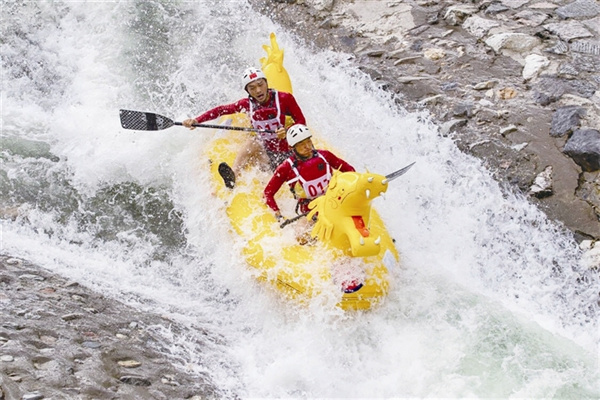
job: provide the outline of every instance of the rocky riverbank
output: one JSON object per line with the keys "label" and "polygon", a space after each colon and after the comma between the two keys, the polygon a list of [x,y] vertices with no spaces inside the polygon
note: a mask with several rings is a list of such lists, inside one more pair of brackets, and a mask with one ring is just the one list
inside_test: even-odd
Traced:
{"label": "rocky riverbank", "polygon": [[358,66],[385,89],[398,95],[398,104],[409,110],[427,110],[440,128],[438,134],[452,137],[461,150],[480,158],[496,179],[510,190],[520,191],[555,220],[563,223],[580,240],[600,240],[600,27],[600,3],[593,0],[488,0],[465,2],[450,0],[251,0],[253,6],[302,38],[317,49],[330,49],[350,54]]}
{"label": "rocky riverbank", "polygon": [[171,321],[163,317],[139,311],[54,275],[19,259],[0,255],[0,302],[2,319],[0,326],[0,400],[77,399],[85,400],[98,399],[201,399],[221,397],[208,380],[176,364],[178,358],[169,356],[157,331],[177,331],[178,327]]}

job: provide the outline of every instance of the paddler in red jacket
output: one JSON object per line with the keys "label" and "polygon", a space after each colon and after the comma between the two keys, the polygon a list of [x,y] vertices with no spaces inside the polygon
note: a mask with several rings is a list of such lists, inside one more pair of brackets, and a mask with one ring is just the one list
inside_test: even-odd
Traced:
{"label": "paddler in red jacket", "polygon": [[299,215],[308,211],[308,204],[311,200],[324,194],[332,176],[333,170],[337,169],[343,172],[351,172],[355,170],[352,166],[332,153],[326,150],[315,150],[311,139],[312,135],[309,129],[305,125],[297,124],[287,130],[287,141],[292,149],[292,155],[278,166],[269,182],[264,190],[265,203],[273,210],[278,221],[283,218],[274,197],[284,183],[289,185],[298,203],[296,211]]}
{"label": "paddler in red jacket", "polygon": [[227,186],[231,188],[235,183],[235,178],[249,162],[259,162],[263,165],[269,165],[272,170],[290,155],[290,148],[285,139],[286,116],[290,116],[295,123],[306,124],[305,118],[300,108],[292,94],[269,89],[266,77],[260,69],[250,68],[243,72],[242,85],[249,96],[234,103],[216,107],[195,118],[183,120],[183,125],[194,130],[193,123],[200,123],[215,119],[221,116],[237,113],[247,113],[254,129],[275,131],[275,133],[259,132],[245,143],[237,156],[232,169],[225,163],[219,164],[219,171],[223,177]]}

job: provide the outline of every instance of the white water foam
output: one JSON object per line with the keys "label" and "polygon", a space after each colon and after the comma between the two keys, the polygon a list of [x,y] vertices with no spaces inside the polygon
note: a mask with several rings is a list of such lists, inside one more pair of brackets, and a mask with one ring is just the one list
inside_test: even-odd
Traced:
{"label": "white water foam", "polygon": [[[117,239],[100,243],[74,221],[59,224],[60,209],[42,211],[33,204],[20,208],[30,222],[3,220],[2,251],[27,259],[141,309],[169,315],[190,330],[181,335],[163,332],[174,356],[185,361],[182,366],[206,373],[222,391],[246,397],[549,397],[593,398],[598,396],[597,284],[577,281],[586,271],[580,264],[581,253],[572,239],[523,198],[503,193],[477,160],[460,153],[449,138],[441,137],[425,115],[406,114],[396,109],[392,100],[336,53],[313,54],[243,2],[211,2],[193,3],[28,3],[13,14],[9,42],[2,47],[8,73],[18,66],[18,54],[31,72],[2,83],[2,135],[46,141],[61,160],[51,168],[84,196],[91,196],[105,185],[133,181],[143,186],[163,187],[184,217],[186,244],[169,260],[152,260],[156,237],[121,231]],[[312,128],[354,167],[386,174],[416,160],[414,168],[392,184],[385,199],[375,203],[396,240],[403,259],[401,269],[394,271],[391,294],[382,306],[368,313],[348,314],[314,305],[298,308],[254,281],[228,231],[227,219],[209,190],[209,177],[202,151],[215,133],[177,128],[159,132],[131,132],[119,128],[118,108],[141,109],[181,119],[243,96],[237,75],[248,65],[257,65],[270,31],[276,31],[299,102]],[[29,163],[6,163],[8,176],[15,176]],[[32,41],[18,41],[18,29]],[[208,342],[199,331],[211,333]]]}

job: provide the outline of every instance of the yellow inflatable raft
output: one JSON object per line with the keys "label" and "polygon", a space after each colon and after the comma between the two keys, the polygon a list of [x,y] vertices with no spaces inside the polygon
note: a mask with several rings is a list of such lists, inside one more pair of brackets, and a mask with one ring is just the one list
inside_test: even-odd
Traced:
{"label": "yellow inflatable raft", "polygon": [[[317,241],[304,245],[299,244],[295,236],[293,223],[281,229],[272,212],[263,201],[263,190],[270,177],[270,173],[247,171],[239,177],[233,190],[226,188],[218,172],[218,164],[223,161],[232,165],[238,150],[247,138],[238,131],[218,130],[207,150],[207,157],[211,162],[211,171],[216,195],[225,202],[227,214],[237,243],[243,248],[242,253],[250,267],[254,269],[259,280],[266,282],[288,297],[303,303],[322,300],[327,304],[336,304],[344,310],[366,310],[381,301],[388,292],[389,284],[388,270],[397,266],[399,259],[398,253],[380,217],[371,207],[371,201],[387,190],[387,181],[383,175],[367,173],[335,173],[325,195],[313,201],[310,217],[318,213],[317,221],[312,228],[311,234]],[[267,77],[269,86],[278,90],[292,93],[290,79],[283,65],[283,50],[279,48],[275,35],[270,35],[270,46],[264,45],[267,57],[261,59],[262,69]],[[219,122],[223,125],[250,126],[247,117],[242,114],[225,117]],[[277,201],[285,209],[292,210],[295,203],[289,191],[280,190]],[[317,147],[324,148],[318,141]]]}

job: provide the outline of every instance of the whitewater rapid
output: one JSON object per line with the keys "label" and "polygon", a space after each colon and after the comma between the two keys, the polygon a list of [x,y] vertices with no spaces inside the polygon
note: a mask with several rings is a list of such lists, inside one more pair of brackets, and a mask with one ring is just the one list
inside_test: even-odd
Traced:
{"label": "whitewater rapid", "polygon": [[[582,253],[572,236],[521,197],[503,192],[478,160],[461,153],[449,138],[441,136],[425,114],[408,114],[348,61],[347,55],[311,51],[271,21],[253,11],[245,1],[212,2],[2,2],[2,84],[2,252],[24,258],[139,309],[167,315],[188,329],[180,334],[164,332],[165,346],[182,367],[208,375],[224,396],[259,397],[521,397],[599,398],[598,278],[582,260]],[[411,171],[393,183],[384,200],[375,204],[396,241],[402,259],[401,268],[393,271],[391,293],[383,305],[365,314],[348,314],[314,305],[299,309],[254,281],[232,240],[220,204],[210,192],[209,173],[203,151],[216,133],[175,127],[159,132],[124,131],[119,125],[119,108],[156,112],[180,120],[243,96],[239,76],[246,66],[257,66],[270,32],[276,32],[297,99],[312,129],[356,168],[386,174],[416,160]]]}

